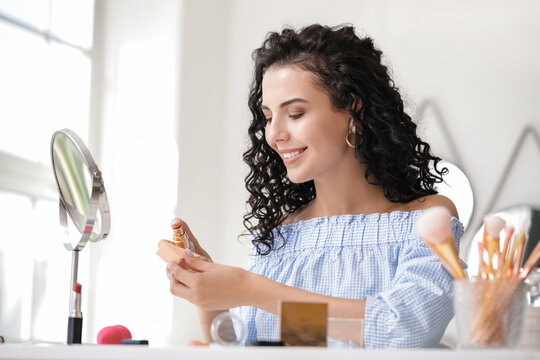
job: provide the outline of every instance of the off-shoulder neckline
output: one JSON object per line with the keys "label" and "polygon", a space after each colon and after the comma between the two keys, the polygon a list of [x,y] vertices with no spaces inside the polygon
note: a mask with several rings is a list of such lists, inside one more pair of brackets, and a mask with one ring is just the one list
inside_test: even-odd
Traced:
{"label": "off-shoulder neckline", "polygon": [[[314,217],[310,219],[300,220],[293,223],[280,225],[278,228],[284,229],[298,227],[303,227],[311,225],[317,225],[326,222],[350,222],[353,220],[362,221],[379,220],[382,218],[386,218],[394,220],[402,219],[406,219],[412,216],[416,216],[425,211],[425,209],[417,209],[419,210],[406,211],[398,210],[384,213],[356,214],[347,214],[328,216]],[[451,221],[461,221],[457,218],[451,216]]]}

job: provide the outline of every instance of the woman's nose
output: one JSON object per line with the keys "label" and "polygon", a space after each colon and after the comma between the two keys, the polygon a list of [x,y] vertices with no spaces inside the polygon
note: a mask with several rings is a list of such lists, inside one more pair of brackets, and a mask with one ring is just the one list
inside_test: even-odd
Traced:
{"label": "woman's nose", "polygon": [[275,143],[288,140],[290,135],[287,126],[286,121],[280,119],[276,117],[267,127],[267,137],[271,142]]}

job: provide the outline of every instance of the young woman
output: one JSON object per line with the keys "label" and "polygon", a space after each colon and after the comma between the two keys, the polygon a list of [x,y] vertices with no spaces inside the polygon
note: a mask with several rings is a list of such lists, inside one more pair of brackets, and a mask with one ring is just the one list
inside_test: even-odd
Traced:
{"label": "young woman", "polygon": [[455,207],[449,199],[435,194],[434,184],[441,181],[445,170],[436,170],[439,158],[430,154],[430,147],[416,135],[416,126],[404,111],[401,97],[370,38],[359,38],[351,26],[329,27],[313,24],[298,31],[291,29],[270,33],[260,48],[254,50],[255,72],[249,98],[249,106],[253,117],[249,129],[251,146],[243,156],[251,170],[246,179],[250,210],[243,221],[251,235],[254,249],[249,270],[212,263],[193,235],[188,231],[196,246],[196,255],[187,250],[181,264],[168,264],[171,293],[198,305],[203,331],[209,341],[208,328],[214,316],[221,311],[241,306],[241,314],[248,326],[250,340],[279,340],[278,308],[280,301],[327,302],[329,317],[365,319],[365,347],[432,347],[437,345],[452,315],[452,279],[414,230],[416,220],[424,209],[434,206],[445,206],[452,214],[452,231],[457,243],[463,232]]}

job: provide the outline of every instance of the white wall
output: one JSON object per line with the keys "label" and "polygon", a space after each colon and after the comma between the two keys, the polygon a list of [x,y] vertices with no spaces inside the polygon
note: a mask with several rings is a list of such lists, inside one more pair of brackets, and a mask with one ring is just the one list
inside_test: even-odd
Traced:
{"label": "white wall", "polygon": [[[101,150],[94,154],[103,173],[111,210],[111,235],[101,243],[91,244],[81,253],[81,257],[89,257],[91,280],[86,287],[88,308],[85,315],[84,341],[95,343],[98,331],[106,326],[121,324],[130,329],[135,339],[148,339],[153,346],[174,343],[177,333],[173,331],[174,304],[180,302],[170,296],[164,262],[155,255],[158,241],[170,235],[169,223],[176,210],[178,187],[178,152],[176,131],[178,127],[178,95],[181,79],[181,3],[173,0],[164,0],[157,2],[118,0],[96,2],[96,13],[93,79],[92,120],[91,133],[102,139]],[[189,307],[182,301],[179,306]],[[193,315],[188,321],[196,322]]]}
{"label": "white wall", "polygon": [[[331,7],[326,1],[259,1],[237,0],[230,4],[229,72],[232,76],[225,89],[233,111],[230,116],[236,126],[229,131],[230,147],[240,149],[248,115],[246,107],[246,89],[249,79],[249,53],[258,46],[268,31],[281,29],[283,23],[300,26],[315,22],[333,25],[348,22],[356,26],[359,33],[371,36],[382,50],[413,117],[421,102],[427,99],[433,100],[438,104],[463,161],[462,168],[469,176],[475,195],[475,212],[472,222],[472,229],[479,224],[520,132],[528,124],[534,124],[540,132],[540,112],[536,105],[540,95],[540,24],[537,20],[540,14],[540,3],[533,1],[462,1],[452,2],[413,0],[405,1],[335,1]],[[540,174],[540,154],[529,138],[509,180],[495,207],[502,208],[514,203],[533,203],[540,207],[540,189],[536,184]],[[451,153],[446,140],[431,113],[427,111],[423,121],[419,121],[420,131],[431,144],[437,155],[455,161],[455,154]],[[237,167],[241,165],[234,155],[226,160]],[[241,198],[240,188],[232,197]],[[465,243],[473,235],[466,234]],[[239,205],[238,212],[230,216],[237,216],[241,213]]]}
{"label": "white wall", "polygon": [[[370,11],[361,21],[377,40],[391,62],[397,79],[414,106],[424,99],[434,99],[439,105],[463,161],[462,168],[468,175],[475,193],[476,207],[471,229],[476,228],[486,211],[498,180],[522,129],[528,124],[534,124],[540,131],[540,113],[536,105],[540,95],[540,70],[538,66],[540,59],[540,25],[537,20],[540,13],[540,3],[532,1],[476,1],[464,2],[395,1],[384,2]],[[540,170],[540,154],[530,139],[514,168],[516,176],[510,178],[494,207],[503,208],[514,203],[533,203],[540,207],[540,189],[536,185]],[[445,141],[437,131],[431,118],[425,118],[421,126],[434,149],[441,157],[452,158],[445,148]],[[470,231],[464,240],[470,240]]]}
{"label": "white wall", "polygon": [[[146,148],[136,153],[159,164],[138,188],[140,219],[144,219],[145,209],[156,210],[163,198],[149,199],[148,195],[159,189],[163,197],[170,198],[163,186],[161,171],[173,166],[162,158],[172,143],[178,150],[175,161],[179,175],[178,187],[169,193],[177,199],[177,208],[162,210],[164,224],[168,223],[168,214],[180,215],[187,220],[203,245],[218,262],[247,266],[248,248],[236,239],[243,230],[242,220],[247,194],[242,183],[247,170],[242,161],[242,152],[246,149],[248,120],[247,95],[251,72],[251,52],[260,45],[267,31],[281,29],[284,23],[299,26],[315,22],[331,25],[353,23],[360,33],[373,36],[377,45],[382,49],[413,116],[418,105],[427,98],[437,102],[459,150],[463,170],[468,174],[474,190],[476,204],[472,227],[478,226],[515,141],[525,124],[533,124],[540,130],[540,112],[537,108],[540,92],[540,3],[533,1],[457,1],[449,2],[424,0],[394,1],[369,0],[361,1],[320,1],[189,0],[183,1],[97,0],[106,21],[100,41],[109,44],[103,48],[104,72],[111,75],[101,85],[109,98],[96,106],[103,111],[103,159],[110,165],[107,155],[117,140],[107,125],[113,118],[137,114],[141,102],[147,102],[148,109],[132,127],[149,131],[164,119],[152,115],[151,109],[175,107],[165,116],[176,123],[174,140],[164,135],[165,149]],[[168,86],[140,90],[141,98],[127,97],[124,104],[133,104],[134,111],[118,112],[115,108],[127,89],[114,88],[119,63],[114,59],[123,43],[143,38],[156,51],[148,67],[140,69],[143,79],[158,70],[160,81]],[[496,207],[504,207],[512,203],[532,202],[540,208],[540,189],[536,184],[540,176],[539,153],[529,140]],[[181,299],[167,302],[168,294],[156,294],[161,305],[173,304],[173,312],[162,311],[155,315],[171,316],[170,336],[164,341],[171,344],[182,344],[190,338],[200,338],[195,308]],[[440,157],[456,160],[432,114],[428,112],[419,127]],[[144,267],[131,269],[131,276],[141,276],[145,281],[128,294],[146,312],[150,308],[136,294],[147,291],[148,282],[158,282],[149,289],[167,292],[164,276],[154,278],[145,274],[149,261]],[[142,242],[156,242],[162,235],[156,222],[154,229],[147,225]],[[107,254],[122,241],[111,231],[111,238],[101,246]],[[134,163],[133,176],[148,169],[148,163]],[[150,329],[140,328],[140,337],[150,337]],[[173,57],[164,70],[160,57]],[[168,68],[174,85],[170,85],[166,74]],[[115,176],[112,164],[108,173],[103,176]],[[464,238],[465,245],[472,235],[470,230]],[[99,263],[103,264],[114,259],[105,257]],[[137,316],[129,318],[137,328]],[[119,188],[108,189],[112,196]],[[113,224],[118,216],[113,211]]]}

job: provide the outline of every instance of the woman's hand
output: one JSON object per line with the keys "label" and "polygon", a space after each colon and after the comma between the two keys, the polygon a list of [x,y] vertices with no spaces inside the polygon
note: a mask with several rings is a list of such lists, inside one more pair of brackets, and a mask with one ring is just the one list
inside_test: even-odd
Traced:
{"label": "woman's hand", "polygon": [[191,231],[189,227],[185,221],[179,218],[174,218],[171,222],[171,227],[181,225],[181,226],[187,234],[190,240],[193,244],[195,247],[195,252],[211,261],[211,257],[209,255],[200,245],[198,241]]}
{"label": "woman's hand", "polygon": [[184,298],[194,304],[207,311],[214,310],[224,310],[242,305],[246,305],[246,282],[249,277],[249,273],[241,268],[234,267],[217,264],[207,261],[203,258],[193,254],[188,250],[184,250],[185,255],[180,264],[168,263],[167,266],[170,282],[170,290],[173,295]]}

